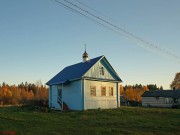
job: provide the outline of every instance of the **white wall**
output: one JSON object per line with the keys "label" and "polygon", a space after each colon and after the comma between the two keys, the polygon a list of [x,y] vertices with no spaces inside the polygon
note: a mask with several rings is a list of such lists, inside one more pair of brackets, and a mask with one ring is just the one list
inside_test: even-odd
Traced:
{"label": "white wall", "polygon": [[74,81],[67,85],[64,85],[63,88],[62,93],[63,101],[67,104],[70,109],[75,110],[83,110],[83,102],[82,95],[83,97],[82,92],[82,87],[81,80],[77,80],[79,81]]}
{"label": "white wall", "polygon": [[[99,108],[103,109],[112,108],[117,108],[117,107],[116,90],[118,86],[118,85],[115,84],[117,83],[106,82],[92,81],[88,80],[84,80],[84,107],[85,111],[87,109],[95,109]],[[90,93],[90,86],[96,86],[96,96],[91,96]],[[101,96],[101,86],[105,86],[106,88],[106,96]],[[113,87],[113,96],[109,96],[109,88],[110,86]]]}
{"label": "white wall", "polygon": [[[96,78],[109,79],[114,80],[114,78],[112,76],[100,61],[96,63],[84,76],[89,77]],[[104,75],[100,75],[100,71],[99,73],[100,70],[99,69],[100,67],[104,67]]]}
{"label": "white wall", "polygon": [[172,103],[165,103],[165,98],[163,97],[159,97],[159,100],[156,100],[156,97],[142,97],[142,106],[146,107],[150,106],[151,107],[172,107]]}

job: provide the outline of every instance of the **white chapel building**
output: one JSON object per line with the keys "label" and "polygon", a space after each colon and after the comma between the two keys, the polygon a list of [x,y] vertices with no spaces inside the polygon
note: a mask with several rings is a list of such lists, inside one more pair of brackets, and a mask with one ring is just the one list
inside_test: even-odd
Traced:
{"label": "white chapel building", "polygon": [[75,110],[80,110],[95,109],[99,108],[103,109],[114,108],[120,107],[120,96],[119,85],[122,81],[114,69],[106,58],[105,56],[100,56],[92,59],[88,59],[88,55],[86,51],[85,51],[83,55],[83,62],[82,62],[72,65],[66,67],[46,83],[49,87],[49,107],[52,108],[60,110],[68,110],[66,109]]}

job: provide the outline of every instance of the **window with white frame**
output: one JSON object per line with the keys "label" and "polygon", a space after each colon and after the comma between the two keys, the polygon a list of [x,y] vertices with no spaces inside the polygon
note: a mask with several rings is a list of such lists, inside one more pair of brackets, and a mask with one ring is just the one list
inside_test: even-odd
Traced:
{"label": "window with white frame", "polygon": [[106,87],[102,86],[101,89],[101,96],[106,96]]}
{"label": "window with white frame", "polygon": [[113,87],[109,87],[109,96],[113,96]]}
{"label": "window with white frame", "polygon": [[165,98],[165,103],[172,103],[172,98]]}
{"label": "window with white frame", "polygon": [[90,86],[90,95],[92,96],[96,96],[96,87],[94,86]]}

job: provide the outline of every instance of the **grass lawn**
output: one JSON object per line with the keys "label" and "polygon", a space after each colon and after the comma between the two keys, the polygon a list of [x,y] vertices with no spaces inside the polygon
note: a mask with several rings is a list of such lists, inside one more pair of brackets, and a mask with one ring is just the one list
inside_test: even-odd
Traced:
{"label": "grass lawn", "polygon": [[27,135],[71,135],[75,134],[80,135],[113,135],[169,135],[173,134],[176,135],[180,134],[180,109],[170,109],[148,108],[144,108],[122,107],[118,109],[98,110],[90,110],[77,112],[75,111],[65,112],[61,112],[57,111],[46,113],[34,111],[34,109],[26,107],[0,107],[0,135],[6,134]]}

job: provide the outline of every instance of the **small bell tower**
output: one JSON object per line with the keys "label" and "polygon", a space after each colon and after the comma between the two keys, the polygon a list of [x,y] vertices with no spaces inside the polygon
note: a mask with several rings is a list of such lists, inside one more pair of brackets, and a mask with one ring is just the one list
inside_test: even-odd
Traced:
{"label": "small bell tower", "polygon": [[88,53],[86,51],[86,43],[85,45],[85,51],[83,55],[83,62],[85,62],[89,60],[88,55]]}

